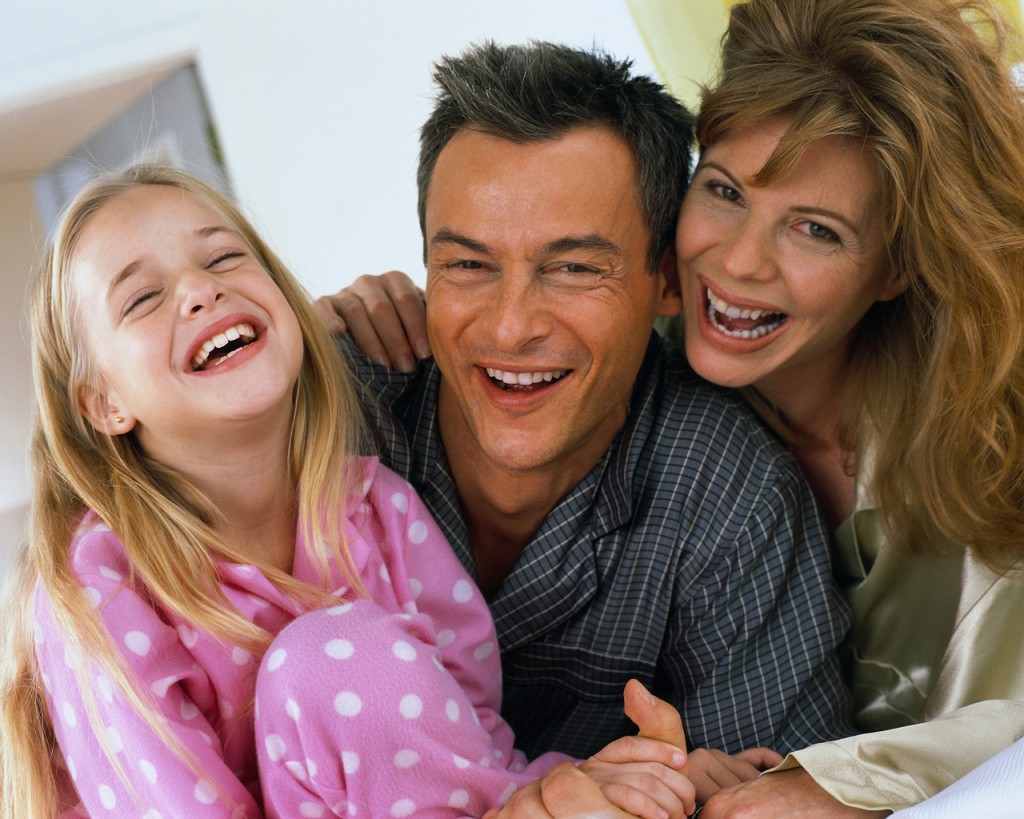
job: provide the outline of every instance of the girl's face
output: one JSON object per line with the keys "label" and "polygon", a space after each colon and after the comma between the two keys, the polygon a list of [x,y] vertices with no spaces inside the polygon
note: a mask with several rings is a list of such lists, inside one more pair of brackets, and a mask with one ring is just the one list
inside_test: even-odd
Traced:
{"label": "girl's face", "polygon": [[769,398],[783,404],[792,391],[833,390],[836,378],[841,378],[854,328],[873,303],[894,298],[903,290],[898,275],[888,262],[879,210],[879,183],[868,154],[843,138],[829,137],[813,142],[787,175],[764,187],[754,187],[752,180],[771,155],[789,123],[782,119],[730,131],[704,151],[682,207],[676,238],[684,302],[686,354],[694,369],[705,378],[730,387],[754,385]]}
{"label": "girl's face", "polygon": [[303,358],[303,342],[297,319],[283,294],[234,228],[218,212],[193,195],[172,186],[151,185],[129,190],[106,203],[87,221],[71,257],[69,272],[87,352],[101,382],[98,387],[84,387],[80,396],[82,410],[94,426],[113,435],[135,429],[141,445],[151,455],[170,464],[202,452],[203,441],[224,442],[234,433],[251,434],[261,422],[290,423],[292,392]]}

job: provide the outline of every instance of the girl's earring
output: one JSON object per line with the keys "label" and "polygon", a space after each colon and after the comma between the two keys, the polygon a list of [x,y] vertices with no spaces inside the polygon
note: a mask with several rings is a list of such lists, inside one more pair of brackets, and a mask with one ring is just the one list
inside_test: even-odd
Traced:
{"label": "girl's earring", "polygon": [[119,425],[123,424],[125,422],[125,418],[123,416],[119,415],[115,417],[115,423]]}

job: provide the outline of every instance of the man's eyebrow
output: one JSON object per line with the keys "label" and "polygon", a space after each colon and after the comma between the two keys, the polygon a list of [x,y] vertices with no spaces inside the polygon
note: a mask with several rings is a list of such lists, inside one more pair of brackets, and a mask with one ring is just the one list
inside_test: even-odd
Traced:
{"label": "man's eyebrow", "polygon": [[545,245],[543,249],[546,254],[556,254],[581,250],[586,250],[618,254],[622,252],[620,247],[610,240],[599,234],[589,234],[581,236],[568,236],[557,239]]}
{"label": "man's eyebrow", "polygon": [[490,255],[491,251],[489,247],[483,243],[448,229],[442,228],[437,231],[431,238],[430,243],[431,247],[437,244],[455,244],[473,252],[485,255]]}
{"label": "man's eyebrow", "polygon": [[[612,253],[621,253],[619,246],[600,234],[588,234],[581,236],[567,236],[559,238],[548,243],[542,248],[543,253],[550,255],[580,250],[587,250]],[[491,250],[488,245],[451,230],[447,229],[440,229],[433,235],[430,244],[455,244],[474,252],[486,255],[490,254]]]}

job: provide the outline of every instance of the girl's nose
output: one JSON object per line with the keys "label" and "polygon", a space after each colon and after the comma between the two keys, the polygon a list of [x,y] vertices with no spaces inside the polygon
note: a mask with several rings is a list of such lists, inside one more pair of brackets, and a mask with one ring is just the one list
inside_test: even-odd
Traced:
{"label": "girl's nose", "polygon": [[182,274],[179,283],[182,313],[184,315],[195,314],[213,307],[215,303],[225,297],[225,290],[216,276],[206,271],[190,271]]}

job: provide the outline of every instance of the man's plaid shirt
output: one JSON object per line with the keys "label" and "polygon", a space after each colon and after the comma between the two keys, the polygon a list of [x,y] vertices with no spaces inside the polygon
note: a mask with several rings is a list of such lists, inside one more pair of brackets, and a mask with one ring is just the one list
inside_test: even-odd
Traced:
{"label": "man's plaid shirt", "polygon": [[[673,343],[653,337],[632,396],[629,418],[604,459],[553,508],[490,603],[501,645],[505,717],[516,731],[517,746],[532,756],[551,749],[586,758],[614,739],[636,731],[623,714],[622,689],[631,676],[680,708],[691,745],[733,751],[763,745],[783,752],[850,733],[848,696],[834,653],[848,626],[849,615],[832,582],[826,532],[812,495],[796,463],[739,398],[696,377]],[[433,362],[423,363],[414,374],[398,374],[373,363],[345,345],[351,365],[365,386],[364,403],[380,439],[382,460],[414,485],[466,568],[475,575],[472,552],[437,425],[438,370]]]}

